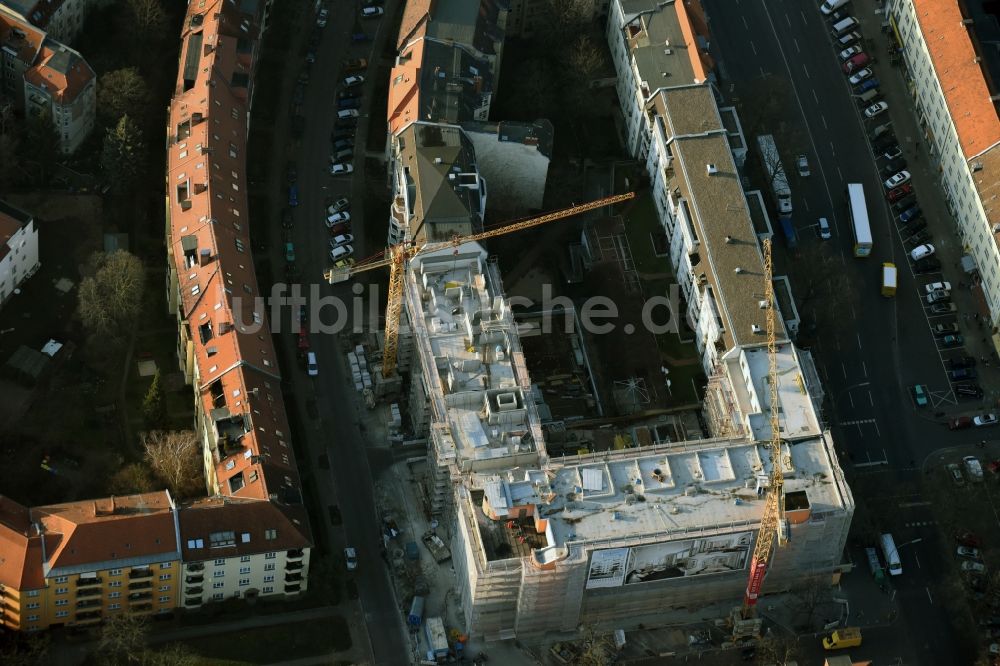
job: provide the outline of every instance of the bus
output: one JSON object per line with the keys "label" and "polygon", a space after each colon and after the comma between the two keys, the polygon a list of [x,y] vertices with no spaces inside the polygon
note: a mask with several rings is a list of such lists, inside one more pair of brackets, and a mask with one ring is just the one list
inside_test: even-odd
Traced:
{"label": "bus", "polygon": [[889,533],[881,534],[880,542],[883,555],[887,564],[888,570],[891,576],[899,575],[903,572],[898,552],[892,536]]}
{"label": "bus", "polygon": [[790,217],[793,211],[789,184],[772,135],[759,135],[757,139],[759,153],[765,177],[769,178],[769,184],[780,218]]}
{"label": "bus", "polygon": [[865,257],[870,255],[872,247],[872,237],[865,197],[862,184],[858,183],[850,183],[847,187],[847,194],[854,238],[854,257]]}

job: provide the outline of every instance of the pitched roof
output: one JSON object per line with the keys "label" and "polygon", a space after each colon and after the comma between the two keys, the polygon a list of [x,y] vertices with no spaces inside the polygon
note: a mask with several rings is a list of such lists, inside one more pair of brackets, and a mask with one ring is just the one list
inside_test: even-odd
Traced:
{"label": "pitched roof", "polygon": [[29,509],[6,497],[0,495],[0,585],[19,590],[28,589],[38,589],[44,586],[44,578],[42,574],[40,551],[40,539],[31,533],[31,524]]}
{"label": "pitched roof", "polygon": [[307,537],[309,530],[280,387],[280,372],[265,311],[255,311],[255,297],[261,296],[250,253],[246,172],[247,101],[252,83],[252,43],[259,31],[255,15],[243,14],[235,4],[218,0],[203,8],[190,3],[185,21],[175,93],[169,110],[167,175],[171,225],[167,256],[176,269],[182,318],[188,324],[194,356],[197,396],[219,443],[212,455],[221,495],[274,501],[290,521],[298,521]]}
{"label": "pitched roof", "polygon": [[50,92],[51,96],[60,104],[71,103],[96,77],[89,65],[78,52],[51,39],[46,39],[44,43],[38,63],[25,72],[25,79],[34,86]]}
{"label": "pitched roof", "polygon": [[41,30],[33,26],[22,16],[0,3],[0,45],[15,51],[18,59],[27,65],[33,64],[46,38],[45,33]]}
{"label": "pitched roof", "polygon": [[37,507],[29,510],[31,521],[40,525],[45,542],[45,571],[92,565],[100,563],[176,555],[179,551],[176,534],[173,502],[167,490],[123,497],[114,497]]}
{"label": "pitched roof", "polygon": [[296,519],[289,518],[275,503],[264,500],[229,497],[214,497],[200,500],[181,508],[179,515],[182,553],[184,561],[194,561],[248,554],[310,547],[308,525]]}
{"label": "pitched roof", "polygon": [[913,7],[950,115],[955,126],[964,156],[968,159],[981,153],[1000,141],[1000,121],[983,66],[977,53],[978,49],[959,3],[936,0],[913,0]]}
{"label": "pitched roof", "polygon": [[19,230],[31,222],[32,218],[29,214],[0,200],[0,259],[2,259],[9,253],[10,249],[7,243]]}

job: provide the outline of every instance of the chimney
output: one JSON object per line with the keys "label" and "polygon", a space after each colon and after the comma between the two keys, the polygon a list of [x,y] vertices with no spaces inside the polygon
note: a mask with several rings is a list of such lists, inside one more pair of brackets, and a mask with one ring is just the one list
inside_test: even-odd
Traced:
{"label": "chimney", "polygon": [[200,249],[200,266],[206,266],[211,260],[211,250],[206,248]]}
{"label": "chimney", "polygon": [[715,174],[719,171],[718,170],[715,164],[710,163],[706,165],[706,170],[708,175],[710,176]]}

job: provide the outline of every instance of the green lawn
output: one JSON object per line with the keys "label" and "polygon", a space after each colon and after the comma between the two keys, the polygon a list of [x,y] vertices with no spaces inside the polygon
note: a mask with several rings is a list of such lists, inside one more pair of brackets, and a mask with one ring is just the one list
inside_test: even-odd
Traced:
{"label": "green lawn", "polygon": [[218,634],[184,641],[184,645],[200,658],[199,664],[218,666],[235,666],[247,664],[263,664],[280,663],[292,660],[329,654],[349,649],[352,643],[346,621],[339,617],[319,619]]}

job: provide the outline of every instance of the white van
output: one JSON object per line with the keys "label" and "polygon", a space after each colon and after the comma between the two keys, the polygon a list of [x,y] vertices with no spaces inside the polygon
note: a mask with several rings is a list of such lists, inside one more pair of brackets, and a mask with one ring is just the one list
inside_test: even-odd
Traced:
{"label": "white van", "polygon": [[861,34],[855,31],[854,32],[850,32],[837,38],[836,41],[840,48],[845,48],[856,42],[860,42],[862,38]]}
{"label": "white van", "polygon": [[827,16],[846,5],[850,0],[826,0],[820,7],[820,11]]}
{"label": "white van", "polygon": [[307,372],[309,376],[318,376],[318,367],[316,355],[314,352],[307,352]]}
{"label": "white van", "polygon": [[859,27],[859,23],[857,19],[849,16],[832,26],[832,31],[835,37],[839,37],[850,31]]}
{"label": "white van", "polygon": [[360,114],[357,109],[347,109],[345,110],[341,110],[337,112],[338,119],[358,118]]}

